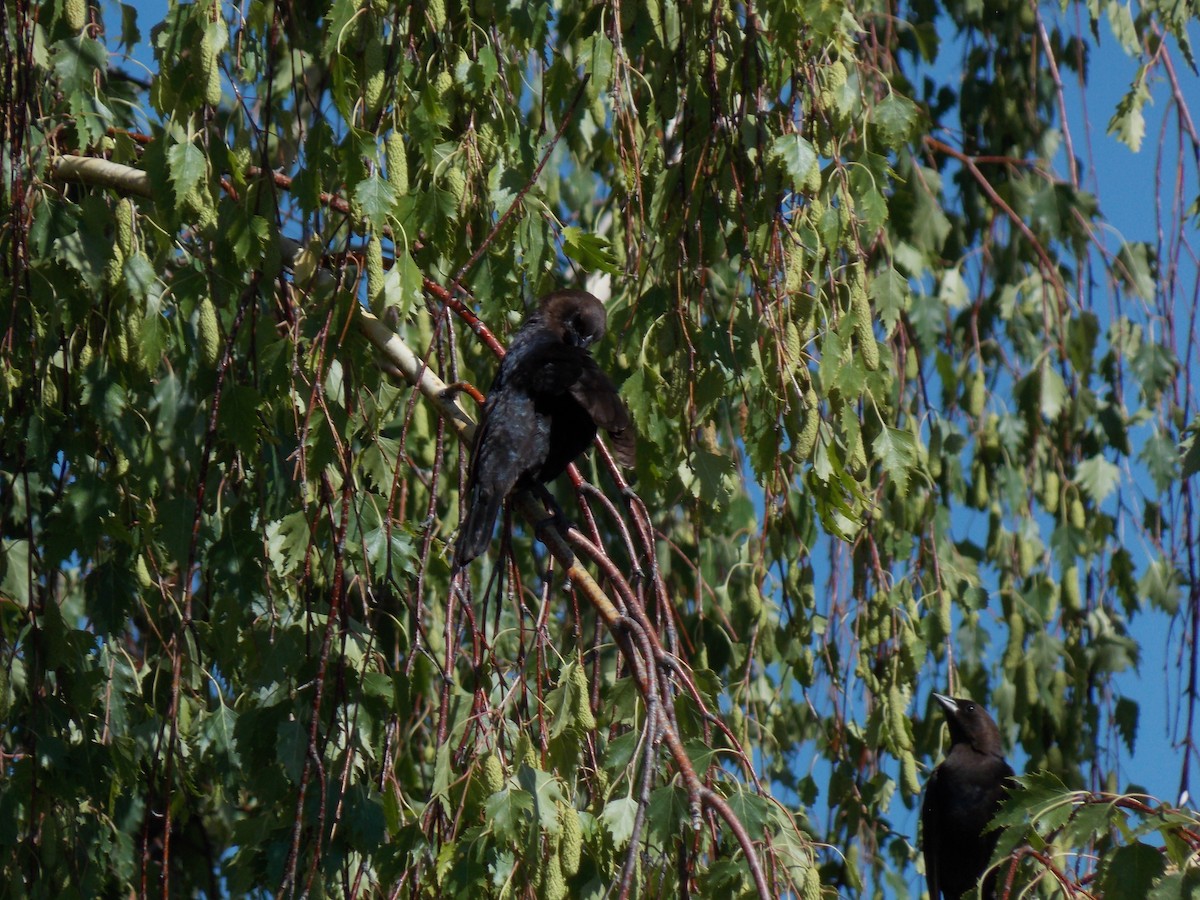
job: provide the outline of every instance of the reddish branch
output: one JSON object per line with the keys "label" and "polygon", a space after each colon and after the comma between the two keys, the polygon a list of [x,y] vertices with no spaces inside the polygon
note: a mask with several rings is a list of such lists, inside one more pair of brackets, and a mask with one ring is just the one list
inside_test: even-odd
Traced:
{"label": "reddish branch", "polygon": [[[630,595],[626,599],[634,613],[633,618],[623,616],[578,561],[557,528],[547,528],[543,537],[552,554],[566,567],[573,584],[587,596],[624,653],[633,670],[639,690],[650,708],[663,704],[670,706],[670,697],[665,685],[660,685],[655,668],[646,664],[657,660],[662,648],[655,649],[656,640],[652,629],[645,628],[639,618],[645,615],[640,603]],[[659,723],[661,737],[678,767],[688,791],[694,812],[698,813],[702,807],[710,809],[726,822],[743,850],[760,894],[764,899],[771,896],[753,844],[741,823],[723,798],[702,784],[675,729],[664,717]],[[529,496],[525,495],[519,500],[523,514],[535,521],[540,512]],[[595,547],[588,547],[597,563],[604,558],[606,575],[613,575],[613,565]],[[586,546],[587,542],[576,530],[567,535],[576,546]]]}
{"label": "reddish branch", "polygon": [[1004,886],[1001,897],[1008,898],[1021,895],[1021,892],[1014,894],[1013,889],[1017,870],[1022,859],[1029,857],[1036,859],[1043,867],[1055,877],[1068,899],[1080,896],[1087,898],[1095,898],[1093,894],[1085,890],[1071,879],[1057,866],[1049,855],[1028,845],[1025,845],[1015,850],[1008,865]]}

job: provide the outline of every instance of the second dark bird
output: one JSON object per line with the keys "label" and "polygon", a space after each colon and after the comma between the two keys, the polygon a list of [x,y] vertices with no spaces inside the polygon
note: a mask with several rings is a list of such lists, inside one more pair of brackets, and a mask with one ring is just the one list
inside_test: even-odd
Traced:
{"label": "second dark bird", "polygon": [[509,492],[552,480],[593,443],[599,426],[609,433],[615,458],[626,467],[634,464],[636,438],[629,413],[612,382],[588,353],[588,347],[603,337],[608,319],[602,303],[592,294],[577,290],[562,290],[546,295],[515,333],[485,401],[475,439],[467,488],[467,510],[456,544],[455,561],[463,565],[486,550],[501,506]]}
{"label": "second dark bird", "polygon": [[[998,831],[984,832],[996,812],[1014,773],[1003,756],[1000,731],[986,709],[971,700],[957,699],[934,693],[934,697],[943,709],[950,729],[951,747],[946,758],[933,772],[927,785],[921,813],[927,886],[931,900],[959,900],[965,893],[972,897],[981,877],[986,870],[999,836]],[[993,872],[984,882],[982,897],[993,898],[995,877]]]}

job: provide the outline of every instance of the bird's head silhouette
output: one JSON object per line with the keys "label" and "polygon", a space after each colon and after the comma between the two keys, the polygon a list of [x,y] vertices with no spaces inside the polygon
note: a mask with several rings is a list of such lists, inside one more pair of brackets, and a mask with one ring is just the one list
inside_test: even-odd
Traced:
{"label": "bird's head silhouette", "polygon": [[557,334],[564,343],[582,349],[586,349],[603,338],[606,330],[607,314],[600,300],[588,292],[577,290],[559,290],[542,297],[538,311],[543,325]]}
{"label": "bird's head silhouette", "polygon": [[936,693],[932,695],[943,708],[950,729],[952,745],[965,744],[972,746],[977,752],[1001,755],[1002,750],[1000,732],[995,722],[983,706],[969,699],[955,698]]}

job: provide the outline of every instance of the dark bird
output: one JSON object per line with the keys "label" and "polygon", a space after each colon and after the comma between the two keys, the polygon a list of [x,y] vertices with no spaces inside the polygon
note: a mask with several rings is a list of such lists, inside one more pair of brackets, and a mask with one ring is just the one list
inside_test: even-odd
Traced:
{"label": "dark bird", "polygon": [[[972,700],[956,699],[934,693],[934,697],[943,708],[951,734],[951,748],[946,758],[933,772],[927,785],[921,813],[927,886],[931,900],[958,900],[969,892],[973,898],[975,888],[986,869],[999,836],[998,832],[984,832],[1000,805],[1014,772],[1002,755],[1000,730],[986,710]],[[993,898],[995,877],[993,872],[984,882],[982,898]]]}
{"label": "dark bird", "polygon": [[563,289],[544,296],[515,333],[485,401],[475,439],[467,488],[467,514],[461,525],[455,553],[456,563],[463,564],[480,555],[487,547],[502,502],[510,492],[551,481],[592,444],[599,426],[609,433],[615,458],[626,467],[634,464],[636,438],[630,415],[612,382],[591,357],[587,347],[604,337],[607,315],[601,302],[589,292]]}

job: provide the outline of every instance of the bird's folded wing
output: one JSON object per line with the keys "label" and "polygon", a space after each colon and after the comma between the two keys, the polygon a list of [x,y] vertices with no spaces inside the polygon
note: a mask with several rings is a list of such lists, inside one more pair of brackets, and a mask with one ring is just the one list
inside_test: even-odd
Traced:
{"label": "bird's folded wing", "polygon": [[523,385],[533,395],[558,396],[570,389],[580,378],[585,362],[592,362],[591,358],[583,351],[554,339],[547,338],[522,349],[522,357],[512,376],[514,381]]}
{"label": "bird's folded wing", "polygon": [[570,394],[588,413],[596,425],[609,433],[614,455],[623,467],[633,467],[636,456],[636,433],[628,410],[618,393],[617,388],[591,357],[584,354],[582,358],[581,371],[577,379],[570,387]]}
{"label": "bird's folded wing", "polygon": [[935,768],[927,784],[921,810],[922,844],[928,893],[931,900],[939,900],[938,851],[938,837],[941,826],[937,820],[938,770]]}
{"label": "bird's folded wing", "polygon": [[478,428],[471,462],[470,481],[485,481],[490,490],[502,496],[507,495],[526,471],[540,464],[539,451],[544,455],[544,448],[540,446],[544,438],[532,401],[520,393],[512,394],[507,393],[490,396]]}

